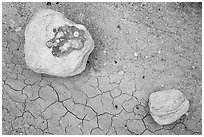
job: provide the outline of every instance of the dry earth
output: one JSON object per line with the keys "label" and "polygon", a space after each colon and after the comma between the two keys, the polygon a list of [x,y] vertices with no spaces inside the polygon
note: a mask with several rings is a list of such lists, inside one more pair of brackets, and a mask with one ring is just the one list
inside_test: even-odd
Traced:
{"label": "dry earth", "polygon": [[[202,81],[202,41],[202,26],[201,22],[202,18],[202,7],[200,3],[109,3],[60,3],[2,3],[2,55],[2,67],[3,71],[2,80],[3,85],[2,104],[2,130],[3,134],[147,134],[202,134],[202,115],[201,111],[202,101],[202,89],[201,85]],[[82,74],[73,77],[63,78],[55,77],[43,74],[36,74],[26,66],[24,58],[24,35],[25,27],[38,8],[50,8],[63,13],[66,17],[75,22],[82,24],[87,27],[93,38],[96,46],[89,58],[86,69]],[[184,93],[190,102],[190,107],[188,113],[172,124],[164,126],[160,126],[151,118],[147,104],[149,94],[155,91],[171,88],[179,89]]]}

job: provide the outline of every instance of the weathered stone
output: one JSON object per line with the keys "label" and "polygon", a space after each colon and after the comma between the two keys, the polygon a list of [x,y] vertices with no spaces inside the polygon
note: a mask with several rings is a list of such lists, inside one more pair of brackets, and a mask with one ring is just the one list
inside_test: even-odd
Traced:
{"label": "weathered stone", "polygon": [[[94,43],[92,38],[88,31],[83,25],[77,24],[71,21],[64,17],[64,15],[60,13],[50,9],[39,9],[35,14],[28,25],[27,26],[25,32],[25,46],[24,44],[25,59],[27,66],[32,70],[38,73],[45,73],[51,75],[62,77],[72,76],[81,73],[85,68],[87,60],[89,55],[92,51],[94,47]],[[75,26],[80,29],[84,31],[86,36],[86,40],[84,44],[84,47],[78,50],[75,50],[63,57],[56,57],[52,55],[52,50],[47,47],[46,46],[47,41],[48,41],[54,36],[53,29],[57,28],[64,25]]]}
{"label": "weathered stone", "polygon": [[152,93],[149,98],[149,106],[150,112],[154,120],[160,125],[165,125],[170,124],[176,121],[177,120],[184,114],[188,111],[189,107],[189,102],[182,92],[178,90],[172,89],[168,90],[165,90]]}

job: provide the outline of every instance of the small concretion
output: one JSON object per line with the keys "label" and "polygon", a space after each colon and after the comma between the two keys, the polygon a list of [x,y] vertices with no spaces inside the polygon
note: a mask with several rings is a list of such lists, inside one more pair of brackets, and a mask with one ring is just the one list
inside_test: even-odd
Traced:
{"label": "small concretion", "polygon": [[26,27],[25,34],[25,44],[24,46],[25,60],[28,67],[37,73],[45,73],[51,75],[62,77],[74,76],[82,72],[85,68],[89,54],[93,51],[95,45],[93,39],[88,31],[83,25],[77,24],[68,19],[62,14],[56,11],[49,9],[39,9],[34,15],[29,23]]}
{"label": "small concretion", "polygon": [[178,90],[174,89],[169,89],[171,90],[165,90],[152,93],[149,98],[149,105],[150,113],[154,120],[160,125],[165,125],[170,124],[176,121],[177,120],[188,111],[189,107],[189,102],[182,92]]}

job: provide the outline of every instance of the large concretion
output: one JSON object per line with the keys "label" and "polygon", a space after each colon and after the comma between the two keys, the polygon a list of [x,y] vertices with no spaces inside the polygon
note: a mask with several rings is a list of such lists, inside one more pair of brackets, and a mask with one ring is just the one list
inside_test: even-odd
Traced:
{"label": "large concretion", "polygon": [[150,113],[155,121],[160,125],[165,125],[170,124],[176,121],[177,120],[188,111],[189,107],[189,102],[182,92],[178,90],[174,89],[169,89],[171,90],[166,90],[155,92],[150,95],[149,101],[149,105]]}
{"label": "large concretion", "polygon": [[92,38],[90,34],[86,28],[82,25],[76,24],[68,19],[62,14],[56,11],[49,9],[39,9],[35,14],[30,21],[26,28],[25,33],[25,43],[24,48],[25,56],[25,60],[28,67],[37,73],[43,73],[56,76],[62,77],[66,77],[76,75],[80,73],[85,69],[88,57],[94,48],[94,43]]}

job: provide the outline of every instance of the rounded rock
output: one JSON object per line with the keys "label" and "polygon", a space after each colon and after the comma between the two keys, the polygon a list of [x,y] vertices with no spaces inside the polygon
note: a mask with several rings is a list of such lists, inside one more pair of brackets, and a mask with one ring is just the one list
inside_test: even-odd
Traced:
{"label": "rounded rock", "polygon": [[[43,73],[60,77],[65,77],[72,76],[76,75],[80,73],[85,69],[89,54],[93,51],[95,45],[93,40],[90,34],[87,29],[83,25],[74,23],[74,22],[68,19],[62,14],[56,11],[49,9],[39,9],[33,16],[29,23],[26,27],[25,34],[25,42],[24,47],[25,59],[26,63],[29,68],[37,73]],[[64,25],[75,26],[80,29],[84,31],[87,39],[85,42],[84,47],[78,50],[75,50],[66,56],[62,58],[55,57],[52,55],[52,51],[46,45],[47,41],[54,36],[53,29],[54,28],[59,27]]]}
{"label": "rounded rock", "polygon": [[149,98],[149,104],[150,113],[154,120],[160,125],[165,125],[170,124],[176,121],[177,120],[188,111],[189,107],[189,102],[185,96],[181,91],[175,89],[171,89],[169,90],[165,90],[152,93]]}

